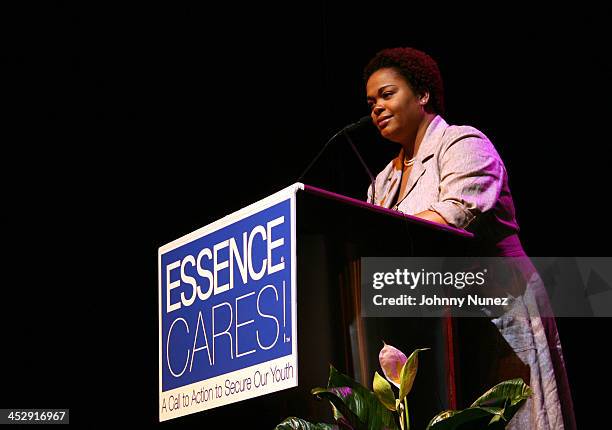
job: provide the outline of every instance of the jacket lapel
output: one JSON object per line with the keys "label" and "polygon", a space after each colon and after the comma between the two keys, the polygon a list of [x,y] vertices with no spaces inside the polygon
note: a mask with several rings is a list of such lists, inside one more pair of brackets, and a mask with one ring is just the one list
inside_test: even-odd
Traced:
{"label": "jacket lapel", "polygon": [[399,197],[403,199],[408,195],[409,195],[412,190],[416,185],[418,181],[425,172],[426,170],[426,166],[421,160],[417,159],[414,165],[407,182],[405,196]]}
{"label": "jacket lapel", "polygon": [[383,192],[381,194],[381,198],[378,204],[386,208],[390,208],[391,203],[394,199],[395,195],[399,192],[401,175],[401,171],[395,168],[396,163],[392,162],[388,173],[385,177],[386,181],[383,188]]}
{"label": "jacket lapel", "polygon": [[[419,149],[416,160],[407,183],[405,194],[397,199],[395,206],[396,208],[407,197],[427,170],[427,162],[431,160],[437,148],[448,125],[444,119],[438,115],[432,121],[429,126]],[[401,149],[398,157],[391,161],[381,178],[385,182],[376,187],[377,191],[376,200],[378,205],[386,208],[390,208],[393,201],[398,193],[401,185],[401,175],[403,167],[403,149]]]}
{"label": "jacket lapel", "polygon": [[[428,162],[432,159],[439,143],[448,125],[441,116],[437,115],[429,125],[419,149],[418,154],[407,182],[405,194],[399,197],[396,206],[397,206],[407,197],[417,184],[426,171]],[[403,148],[399,156],[403,158]]]}

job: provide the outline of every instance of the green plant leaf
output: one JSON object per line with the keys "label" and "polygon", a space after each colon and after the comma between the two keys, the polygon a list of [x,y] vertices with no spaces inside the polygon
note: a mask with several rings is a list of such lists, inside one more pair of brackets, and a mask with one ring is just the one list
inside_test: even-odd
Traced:
{"label": "green plant leaf", "polygon": [[496,385],[486,392],[475,401],[471,406],[494,406],[503,407],[502,417],[505,422],[509,422],[510,420],[522,405],[533,393],[530,387],[520,378],[514,379],[502,382]]}
{"label": "green plant leaf", "polygon": [[508,399],[511,406],[521,401],[526,399],[532,395],[532,391],[528,385],[524,383],[521,378],[514,379],[502,382],[494,386],[478,398],[471,406],[478,406],[497,405],[504,404]]}
{"label": "green plant leaf", "polygon": [[335,419],[338,420],[343,416],[355,430],[365,430],[369,428],[366,424],[354,411],[363,411],[365,407],[363,399],[358,395],[356,395],[350,387],[334,387],[330,388],[316,388],[311,390],[312,394],[322,399],[328,400],[340,414],[340,416],[335,415]]}
{"label": "green plant leaf", "polygon": [[396,411],[396,406],[395,397],[391,387],[391,384],[376,371],[373,382],[373,390],[377,397],[384,406],[391,411]]}
{"label": "green plant leaf", "polygon": [[494,428],[503,429],[526,400],[526,399],[532,395],[532,390],[520,379],[514,379],[500,383],[493,387],[482,395],[467,409],[460,411],[445,411],[435,416],[428,425],[427,430],[451,430],[456,429],[465,424],[470,422],[470,428],[485,428],[492,429]]}
{"label": "green plant leaf", "polygon": [[274,430],[337,430],[340,428],[336,425],[328,424],[324,423],[320,423],[314,424],[299,418],[289,417],[276,426]]}
{"label": "green plant leaf", "polygon": [[413,351],[413,352],[402,367],[400,376],[401,382],[400,388],[399,399],[401,402],[408,395],[412,388],[416,375],[418,368],[418,352],[427,350],[430,348],[421,348]]}
{"label": "green plant leaf", "polygon": [[427,430],[454,430],[467,423],[474,424],[468,428],[474,429],[483,427],[486,428],[491,413],[484,409],[476,407],[477,408],[469,408],[461,411],[449,410],[440,413],[432,418],[426,429]]}
{"label": "green plant leaf", "polygon": [[[345,391],[340,394],[344,402],[353,413],[358,416],[361,421],[366,424],[369,430],[380,430],[385,429],[394,430],[398,430],[398,425],[395,420],[395,414],[390,411],[382,404],[374,393],[349,377],[339,372],[332,366],[330,366],[330,374],[328,382],[328,389],[334,388],[345,387],[351,388],[351,392]],[[337,420],[342,416],[340,411],[334,410],[334,416]]]}

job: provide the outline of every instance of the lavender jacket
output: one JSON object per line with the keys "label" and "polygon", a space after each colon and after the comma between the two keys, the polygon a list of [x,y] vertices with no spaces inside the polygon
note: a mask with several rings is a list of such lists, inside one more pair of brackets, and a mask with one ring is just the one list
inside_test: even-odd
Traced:
{"label": "lavender jacket", "polygon": [[[519,228],[515,216],[515,211],[509,187],[506,169],[499,155],[490,141],[481,131],[469,126],[450,126],[439,114],[430,123],[423,139],[407,183],[405,194],[396,198],[400,187],[402,169],[403,151],[377,175],[375,185],[375,204],[389,208],[396,199],[394,208],[404,213],[413,215],[426,210],[432,210],[438,213],[451,225],[478,233],[481,224],[486,231],[480,232],[496,241],[518,232]],[[368,201],[370,201],[372,190],[370,185],[368,192]],[[481,218],[487,222],[477,222]]]}

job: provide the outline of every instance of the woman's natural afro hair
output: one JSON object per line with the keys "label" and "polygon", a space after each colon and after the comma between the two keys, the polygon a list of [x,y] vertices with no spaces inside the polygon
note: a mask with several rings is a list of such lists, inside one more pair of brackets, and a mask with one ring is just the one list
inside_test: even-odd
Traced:
{"label": "woman's natural afro hair", "polygon": [[367,81],[373,73],[380,69],[387,68],[395,69],[404,78],[415,93],[421,96],[426,90],[430,94],[428,103],[425,107],[427,112],[444,115],[444,105],[443,84],[438,65],[430,56],[423,52],[413,48],[404,47],[402,48],[391,48],[385,49],[377,53],[369,62],[364,70],[364,80]]}

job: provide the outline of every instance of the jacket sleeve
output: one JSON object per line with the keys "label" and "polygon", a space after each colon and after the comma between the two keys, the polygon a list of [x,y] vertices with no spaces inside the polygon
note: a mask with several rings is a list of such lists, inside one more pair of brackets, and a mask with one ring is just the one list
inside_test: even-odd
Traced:
{"label": "jacket sleeve", "polygon": [[438,201],[432,204],[429,209],[438,213],[450,224],[459,228],[465,228],[481,214],[494,208],[499,198],[502,189],[505,172],[505,168],[497,152],[489,140],[481,134],[468,134],[454,139],[447,146],[442,148],[438,161],[440,173],[439,197]]}

